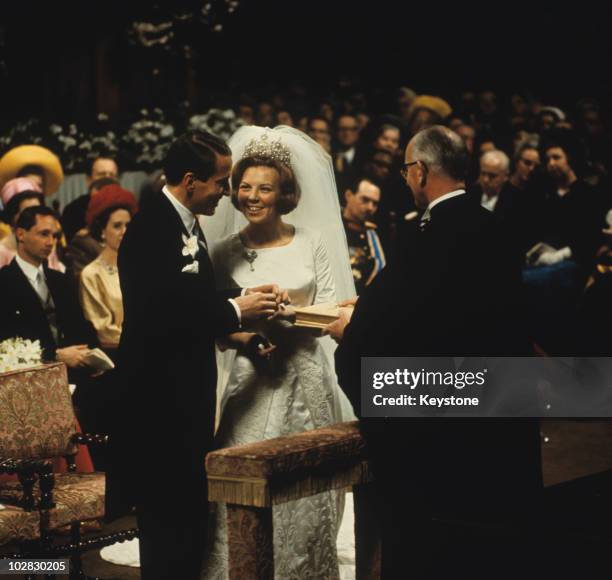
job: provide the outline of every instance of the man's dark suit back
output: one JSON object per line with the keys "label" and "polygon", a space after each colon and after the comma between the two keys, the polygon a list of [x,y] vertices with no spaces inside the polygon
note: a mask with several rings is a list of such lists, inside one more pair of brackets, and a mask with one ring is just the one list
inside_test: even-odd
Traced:
{"label": "man's dark suit back", "polygon": [[[336,366],[340,383],[360,414],[360,356],[477,356],[524,355],[528,353],[528,343],[521,333],[517,301],[519,294],[520,270],[493,214],[461,195],[441,202],[431,209],[431,221],[400,254],[401,258],[388,265],[361,297],[336,354]],[[405,419],[390,420],[361,419],[362,430],[369,446],[375,475],[385,497],[392,498],[387,506],[388,529],[403,521],[421,522],[423,538],[427,538],[431,518],[476,521],[501,517],[539,489],[541,482],[538,426],[534,423],[453,419]],[[387,563],[392,569],[399,565],[411,539],[402,539],[401,531],[387,536]],[[410,535],[420,531],[406,529],[406,538],[412,538],[416,552],[419,541],[428,542]]]}

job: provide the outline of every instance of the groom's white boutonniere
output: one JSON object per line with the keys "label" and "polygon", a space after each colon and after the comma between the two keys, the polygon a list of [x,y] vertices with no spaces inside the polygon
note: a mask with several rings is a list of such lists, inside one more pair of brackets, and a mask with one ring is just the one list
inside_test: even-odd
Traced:
{"label": "groom's white boutonniere", "polygon": [[182,252],[182,255],[185,256],[191,255],[194,259],[198,251],[198,237],[195,235],[188,237],[183,233],[182,238],[184,245]]}
{"label": "groom's white boutonniere", "polygon": [[189,256],[193,259],[192,263],[188,264],[182,268],[182,272],[193,274],[197,274],[199,271],[199,262],[194,259],[199,249],[197,236],[193,235],[188,237],[183,233],[182,238],[184,245],[182,252],[182,256]]}

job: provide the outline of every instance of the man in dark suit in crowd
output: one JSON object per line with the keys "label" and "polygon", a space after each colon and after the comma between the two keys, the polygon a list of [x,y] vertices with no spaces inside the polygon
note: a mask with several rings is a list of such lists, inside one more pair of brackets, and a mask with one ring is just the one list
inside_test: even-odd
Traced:
{"label": "man in dark suit in crowd", "polygon": [[83,316],[76,291],[66,275],[48,268],[47,260],[61,234],[60,224],[52,209],[42,206],[33,206],[23,210],[14,226],[17,240],[17,254],[12,263],[0,270],[0,340],[17,336],[27,339],[40,341],[45,361],[60,361],[67,365],[72,378],[77,375],[76,370],[83,369],[89,345],[94,346],[98,343],[94,329]]}
{"label": "man in dark suit in crowd", "polygon": [[344,205],[343,195],[347,188],[351,185],[356,173],[356,169],[360,164],[358,146],[360,131],[357,119],[353,114],[344,114],[338,117],[336,124],[336,134],[335,147],[333,151],[335,177],[341,205]]}
{"label": "man in dark suit in crowd", "polygon": [[101,156],[94,159],[91,163],[89,173],[86,178],[86,183],[88,191],[71,202],[64,208],[61,218],[61,222],[64,234],[69,243],[76,233],[86,226],[85,217],[91,196],[96,194],[92,189],[92,183],[103,178],[118,179],[119,172],[117,164],[112,158]]}
{"label": "man in dark suit in crowd", "polygon": [[[528,507],[541,488],[539,437],[538,426],[533,422],[431,418],[374,419],[361,416],[360,365],[361,356],[445,356],[445,364],[453,364],[452,356],[524,355],[529,351],[527,342],[521,334],[514,302],[521,275],[494,216],[467,197],[464,182],[469,159],[462,139],[444,126],[434,126],[417,133],[407,146],[403,173],[422,214],[420,230],[396,260],[391,260],[360,298],[335,355],[339,383],[348,394],[359,416],[380,498],[383,523],[383,578],[462,578],[497,577],[491,561],[500,568],[518,554],[503,553],[509,541],[492,541],[489,526],[479,531],[484,522],[505,523]],[[329,330],[338,338],[342,333],[341,323]]]}
{"label": "man in dark suit in crowd", "polygon": [[244,291],[217,292],[207,244],[195,214],[212,215],[220,199],[228,193],[228,179],[231,167],[231,151],[224,142],[208,133],[197,131],[181,136],[169,149],[163,166],[167,184],[132,221],[121,246],[118,263],[125,315],[119,351],[119,369],[124,384],[117,398],[117,416],[111,438],[111,464],[107,473],[107,514],[110,519],[135,504],[140,532],[141,571],[143,580],[178,578],[187,580],[199,578],[204,547],[207,513],[207,491],[204,467],[205,454],[212,448],[216,402],[215,338],[238,330],[242,324],[272,314],[278,307],[276,288],[271,285]]}
{"label": "man in dark suit in crowd", "polygon": [[86,358],[91,347],[99,346],[94,328],[84,317],[75,287],[67,275],[47,268],[47,260],[61,234],[60,224],[52,209],[41,206],[33,206],[23,210],[16,223],[17,253],[15,259],[7,266],[0,270],[0,340],[17,336],[32,340],[39,340],[43,351],[43,360],[48,362],[57,360],[67,365],[70,382],[77,385],[74,400],[82,426],[86,431],[96,432],[99,424],[96,419],[99,401],[97,394],[99,386],[92,382],[92,370],[86,366]]}

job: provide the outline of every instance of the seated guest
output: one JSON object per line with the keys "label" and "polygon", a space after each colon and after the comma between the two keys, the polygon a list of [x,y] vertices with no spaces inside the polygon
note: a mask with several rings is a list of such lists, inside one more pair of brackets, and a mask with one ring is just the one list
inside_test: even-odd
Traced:
{"label": "seated guest", "polygon": [[60,235],[60,223],[52,209],[42,206],[34,206],[23,210],[16,223],[17,253],[14,260],[0,271],[0,340],[18,336],[32,340],[39,340],[43,351],[43,361],[59,361],[67,364],[69,380],[77,385],[74,399],[85,431],[93,431],[83,415],[84,408],[90,416],[95,417],[95,388],[91,384],[92,371],[86,361],[90,347],[98,346],[98,342],[94,329],[84,317],[79,304],[77,293],[66,275],[48,268],[45,263],[54,248]]}
{"label": "seated guest", "polygon": [[415,209],[414,202],[405,185],[400,178],[400,171],[393,171],[395,166],[393,154],[387,149],[376,148],[366,152],[362,175],[381,188],[381,202],[377,214],[378,232],[388,257],[394,253],[395,249],[403,244],[407,235],[406,230]]}
{"label": "seated guest", "polygon": [[360,179],[350,188],[345,191],[345,206],[343,212],[343,221],[346,233],[353,276],[357,294],[361,294],[385,265],[385,257],[382,245],[376,231],[376,225],[371,220],[377,212],[380,201],[381,193],[380,188],[368,179]]}
{"label": "seated guest", "polygon": [[57,360],[65,363],[71,371],[82,370],[90,345],[98,345],[95,333],[89,322],[85,320],[79,307],[78,300],[71,288],[66,275],[49,269],[45,264],[60,235],[60,224],[52,209],[42,206],[34,206],[23,210],[16,223],[17,253],[14,260],[0,271],[0,340],[17,336],[28,339],[40,341],[45,362]]}
{"label": "seated guest", "polygon": [[336,140],[335,147],[333,152],[335,176],[339,194],[342,195],[353,179],[355,172],[355,168],[359,165],[357,147],[359,139],[359,126],[356,117],[351,114],[343,114],[338,118],[336,128]]}
{"label": "seated guest", "polygon": [[[78,281],[83,268],[96,259],[102,250],[101,244],[91,235],[86,223],[85,214],[83,220],[83,227],[74,234],[65,252],[65,258],[68,268],[68,272],[74,281]],[[94,199],[97,194],[108,185],[118,185],[117,181],[111,178],[102,178],[93,182],[90,187],[90,195],[84,196],[89,200]]]}
{"label": "seated guest", "polygon": [[513,160],[513,171],[509,181],[515,187],[523,191],[527,188],[540,164],[540,158],[538,149],[536,145],[531,143],[525,143],[518,148]]}
{"label": "seated guest", "polygon": [[[0,268],[9,264],[15,256],[17,248],[17,243],[13,229],[20,214],[27,207],[44,205],[44,199],[41,188],[34,182],[27,178],[20,177],[9,180],[0,191],[0,195],[4,208],[1,217],[2,221],[11,227],[11,232],[0,241]],[[49,268],[62,272],[66,269],[63,263],[59,259],[55,247],[48,259]]]}
{"label": "seated guest", "polygon": [[509,191],[506,186],[508,184],[510,160],[504,152],[497,150],[485,152],[480,159],[480,170],[479,183],[481,191],[481,197],[480,202],[483,207],[493,212],[500,212],[510,199]]}
{"label": "seated guest", "polygon": [[9,150],[0,160],[0,186],[4,186],[6,182],[16,177],[24,177],[35,183],[45,196],[56,193],[63,180],[63,171],[58,157],[48,149],[37,145],[22,145]]}
{"label": "seated guest", "polygon": [[579,175],[583,164],[581,147],[571,132],[566,130],[558,130],[547,135],[542,147],[543,156],[549,181],[538,215],[539,224],[538,241],[546,242],[548,249],[537,256],[536,265],[553,265],[565,260],[572,260],[579,266],[582,274],[586,276],[593,266],[596,251],[602,241],[601,230],[605,222],[605,212],[603,200],[598,190],[585,182]]}
{"label": "seated guest", "polygon": [[71,242],[75,234],[80,230],[85,227],[85,217],[90,200],[96,191],[92,187],[93,183],[100,179],[107,178],[117,182],[119,171],[116,163],[112,158],[101,156],[94,159],[91,164],[86,180],[88,191],[68,204],[64,209],[61,218],[62,226],[68,242]]}
{"label": "seated guest", "polygon": [[329,122],[325,118],[316,116],[308,119],[308,135],[320,145],[326,152],[331,153],[331,135]]}
{"label": "seated guest", "polygon": [[110,185],[105,187],[91,200],[86,217],[86,221],[92,237],[104,247],[99,256],[82,270],[80,281],[80,298],[85,316],[93,325],[96,330],[98,338],[103,348],[112,352],[118,347],[123,319],[123,306],[117,266],[118,250],[128,225],[137,209],[137,204],[133,194],[117,185]]}
{"label": "seated guest", "polygon": [[533,224],[528,230],[532,237],[527,255],[527,266],[523,272],[524,287],[532,334],[543,349],[551,355],[567,355],[576,352],[579,334],[576,330],[576,309],[588,275],[593,270],[597,249],[601,245],[605,211],[602,199],[598,191],[579,177],[583,159],[580,144],[572,133],[566,130],[548,132],[541,150],[549,180],[540,196],[530,196],[530,214]]}

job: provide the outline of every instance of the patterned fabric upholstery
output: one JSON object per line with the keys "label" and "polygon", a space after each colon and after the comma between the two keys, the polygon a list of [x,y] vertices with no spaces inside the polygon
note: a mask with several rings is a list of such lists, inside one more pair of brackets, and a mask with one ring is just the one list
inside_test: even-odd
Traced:
{"label": "patterned fabric upholstery", "polygon": [[[62,474],[55,474],[55,485],[53,491],[53,497],[56,507],[49,511],[49,529],[53,530],[76,521],[99,519],[104,518],[105,477],[103,473],[66,473]],[[22,495],[22,486],[17,482],[4,484],[0,489],[0,503],[18,505]],[[40,496],[39,487],[37,483],[34,489],[34,496],[37,501]],[[37,510],[34,514],[38,522],[38,514]]]}
{"label": "patterned fabric upholstery", "polygon": [[26,512],[21,508],[9,505],[4,505],[4,509],[0,509],[0,546],[12,541],[34,540],[39,537],[39,511]]}
{"label": "patterned fabric upholstery", "polygon": [[77,447],[72,441],[72,436],[77,432],[76,421],[68,385],[67,374],[65,365],[57,363],[29,369],[0,374],[0,458],[33,459],[40,459],[72,454],[77,451]]}

